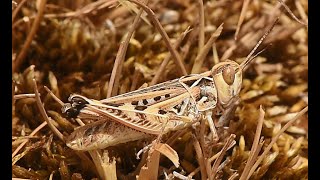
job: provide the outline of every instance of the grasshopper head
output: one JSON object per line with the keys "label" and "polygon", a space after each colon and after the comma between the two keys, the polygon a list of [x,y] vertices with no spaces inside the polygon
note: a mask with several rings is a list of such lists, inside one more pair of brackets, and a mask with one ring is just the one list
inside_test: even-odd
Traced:
{"label": "grasshopper head", "polygon": [[268,35],[271,31],[280,18],[278,17],[271,26],[266,33],[262,36],[258,42],[248,55],[246,58],[240,65],[233,61],[229,60],[227,60],[224,62],[219,63],[214,66],[211,71],[217,91],[218,97],[218,102],[220,102],[222,106],[228,104],[232,98],[238,95],[241,89],[242,81],[242,74],[245,70],[248,65],[254,60],[256,56],[260,54],[263,51],[261,51],[254,56],[252,58],[252,56],[257,49],[263,41]]}
{"label": "grasshopper head", "polygon": [[236,63],[236,62],[229,60],[224,61],[226,62],[222,62],[214,66],[211,71],[212,75],[217,91],[218,96],[218,100],[222,105],[226,105],[232,98],[239,94],[240,90],[241,90],[242,80],[242,69],[239,64]]}

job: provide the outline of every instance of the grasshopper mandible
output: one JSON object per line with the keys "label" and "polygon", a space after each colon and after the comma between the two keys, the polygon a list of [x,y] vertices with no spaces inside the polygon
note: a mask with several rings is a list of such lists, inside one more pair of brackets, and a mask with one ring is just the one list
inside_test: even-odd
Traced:
{"label": "grasshopper mandible", "polygon": [[82,119],[88,119],[96,121],[76,129],[67,139],[67,146],[76,150],[84,150],[103,149],[107,147],[136,140],[145,138],[149,136],[162,134],[188,127],[199,120],[201,116],[206,118],[214,138],[218,136],[216,130],[211,114],[217,114],[229,107],[232,99],[238,96],[242,85],[242,74],[248,64],[254,59],[253,54],[275,25],[277,21],[275,21],[272,26],[262,37],[244,61],[240,64],[230,60],[218,63],[209,71],[203,73],[186,76],[152,86],[98,101],[74,94],[68,98],[69,103],[66,103],[62,108],[62,112],[67,114],[68,117],[74,117]]}

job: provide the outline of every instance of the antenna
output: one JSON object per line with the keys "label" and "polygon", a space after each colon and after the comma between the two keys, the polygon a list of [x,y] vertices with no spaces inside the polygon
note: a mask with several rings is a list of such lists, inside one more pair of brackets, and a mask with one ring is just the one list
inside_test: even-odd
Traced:
{"label": "antenna", "polygon": [[[251,51],[247,57],[246,57],[245,61],[243,61],[240,65],[241,70],[243,71],[246,66],[251,63],[253,59],[255,59],[256,56],[251,57],[255,52],[257,49],[268,35],[272,30],[277,22],[279,21],[279,17],[277,17],[277,18],[272,25],[264,35],[263,35],[255,46]],[[259,55],[261,53],[260,51]]]}

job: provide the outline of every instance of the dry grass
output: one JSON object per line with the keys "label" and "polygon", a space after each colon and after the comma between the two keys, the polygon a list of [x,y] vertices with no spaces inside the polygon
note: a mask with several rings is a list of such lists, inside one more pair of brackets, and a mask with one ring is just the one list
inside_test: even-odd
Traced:
{"label": "dry grass", "polygon": [[[13,2],[12,31],[13,97],[12,128],[12,174],[14,178],[41,179],[115,179],[133,179],[138,176],[142,179],[162,179],[166,178],[189,179],[308,179],[308,117],[306,113],[308,109],[308,0],[280,1],[259,1],[255,0],[233,1],[200,1],[179,0],[147,1],[125,0],[73,1],[58,0],[54,2],[42,0],[36,1],[22,1]],[[229,59],[239,63],[243,61],[264,33],[278,16],[279,21],[263,43],[261,49],[268,46],[246,70],[238,104],[226,114],[230,121],[226,128],[218,128],[219,140],[213,141],[207,125],[204,120],[194,129],[186,129],[161,136],[156,139],[148,139],[136,141],[101,150],[81,152],[70,149],[65,145],[64,140],[79,124],[87,123],[65,118],[61,113],[61,104],[66,101],[70,94],[77,93],[97,100],[131,91],[147,84],[151,85],[192,73],[200,73],[210,70],[215,63]],[[62,102],[55,101],[47,90],[49,88]],[[136,155],[141,148],[141,157],[137,160]],[[149,150],[143,148],[152,143]]]}

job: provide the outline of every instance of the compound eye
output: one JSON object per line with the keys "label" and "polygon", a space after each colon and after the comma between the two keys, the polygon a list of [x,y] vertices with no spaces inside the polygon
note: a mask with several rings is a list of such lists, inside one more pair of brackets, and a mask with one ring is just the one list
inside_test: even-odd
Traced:
{"label": "compound eye", "polygon": [[229,66],[228,66],[222,70],[222,75],[224,80],[228,85],[232,85],[235,79],[235,71],[233,67]]}

